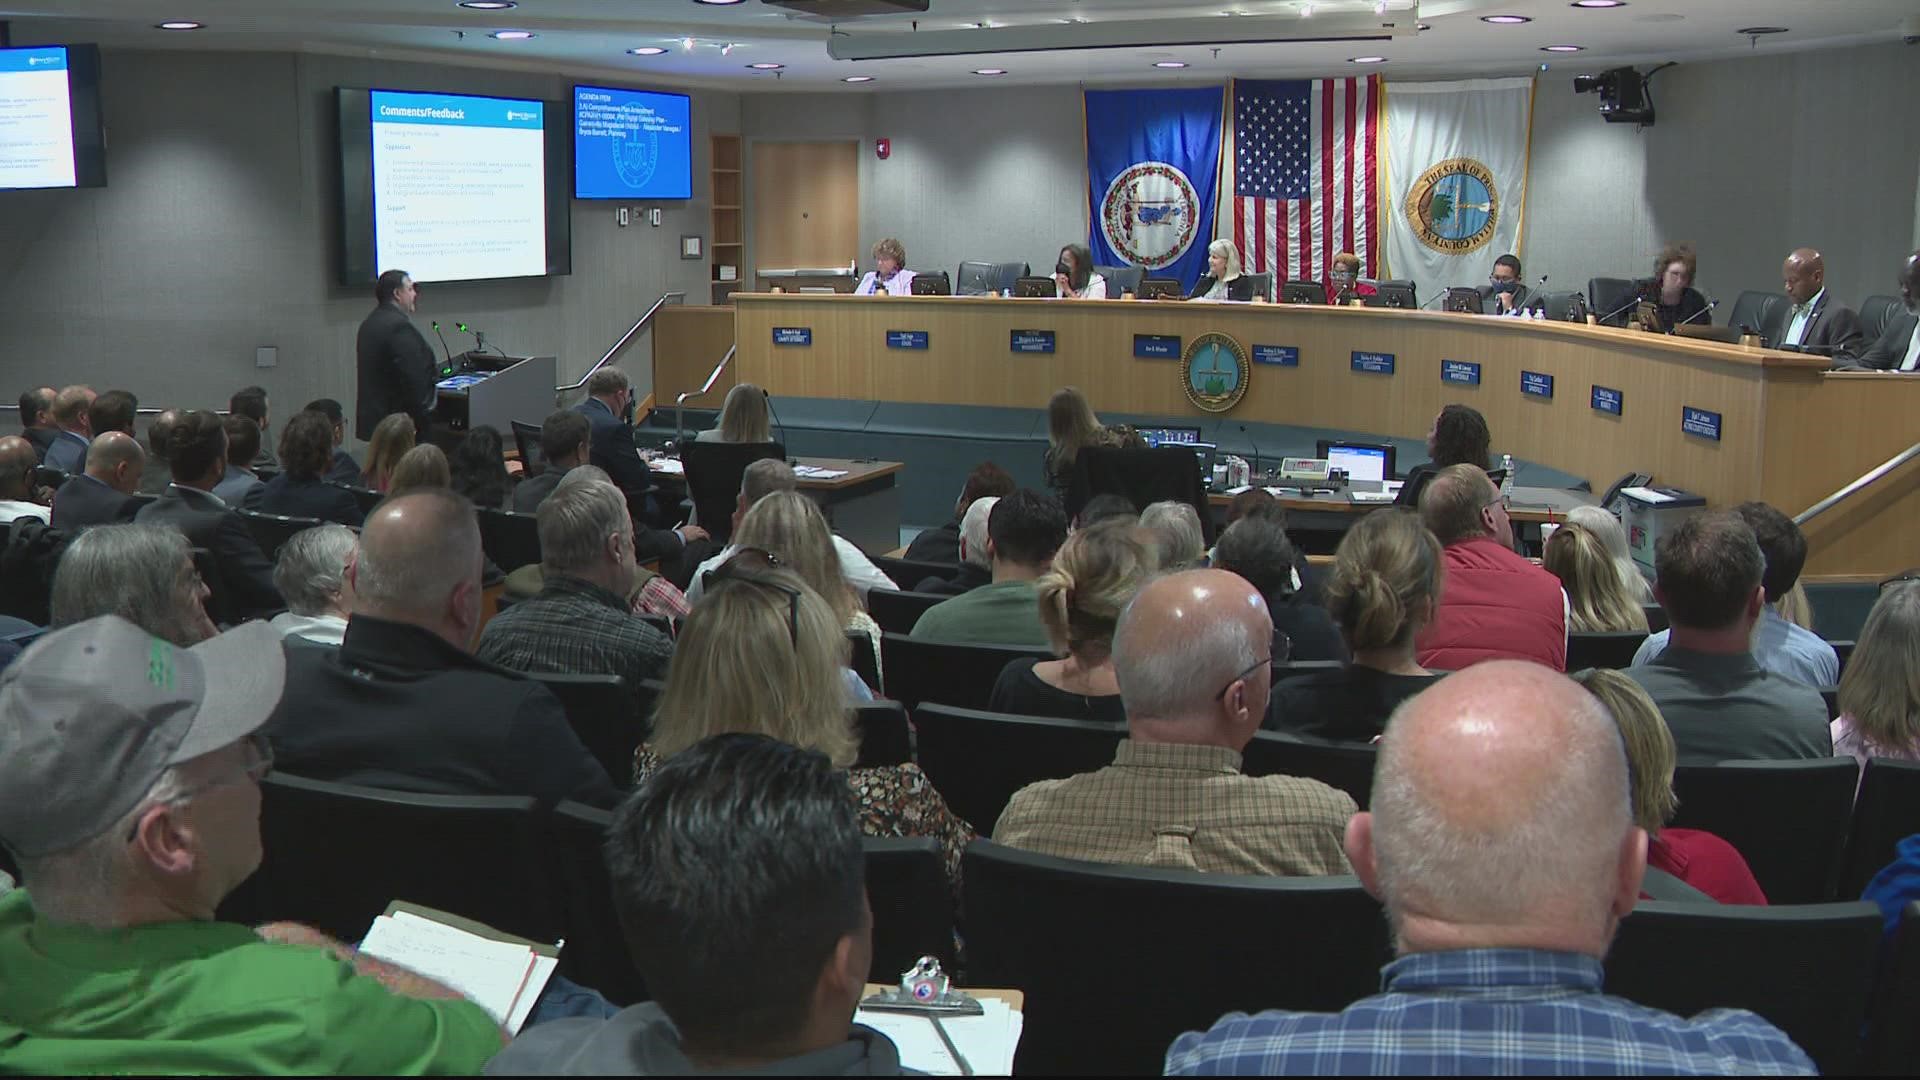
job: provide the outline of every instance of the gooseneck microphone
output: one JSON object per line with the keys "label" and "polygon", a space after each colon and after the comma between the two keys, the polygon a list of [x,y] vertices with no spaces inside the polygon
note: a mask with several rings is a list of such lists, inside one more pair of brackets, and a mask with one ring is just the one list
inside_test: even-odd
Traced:
{"label": "gooseneck microphone", "polygon": [[1604,324],[1612,318],[1627,311],[1645,299],[1645,289],[1636,287],[1632,296],[1622,305],[1598,319],[1597,321]]}
{"label": "gooseneck microphone", "polygon": [[442,346],[445,365],[442,370],[443,375],[452,373],[454,366],[451,359],[450,350],[446,342],[439,323],[436,319],[430,322]]}
{"label": "gooseneck microphone", "polygon": [[1253,458],[1250,482],[1259,487],[1257,481],[1262,478],[1259,467],[1261,455],[1257,444],[1245,424],[1238,424],[1238,430],[1247,440],[1253,452]]}
{"label": "gooseneck microphone", "polygon": [[1675,325],[1683,325],[1691,322],[1698,318],[1702,315],[1709,314],[1717,308],[1719,301],[1716,299],[1709,299],[1706,307],[1705,307],[1684,319]]}
{"label": "gooseneck microphone", "polygon": [[[784,426],[780,420],[769,392],[763,388],[762,392],[774,424],[779,433],[779,440],[784,452],[786,449]],[[795,460],[790,454],[786,459],[789,464],[793,464]]]}

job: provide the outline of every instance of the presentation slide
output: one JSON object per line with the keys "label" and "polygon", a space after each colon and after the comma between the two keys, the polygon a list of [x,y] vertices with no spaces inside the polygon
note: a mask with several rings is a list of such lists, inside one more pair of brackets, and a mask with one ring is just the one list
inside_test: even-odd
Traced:
{"label": "presentation slide", "polygon": [[575,197],[582,199],[683,199],[691,197],[691,142],[690,99],[684,95],[587,86],[574,87],[574,131]]}
{"label": "presentation slide", "polygon": [[0,50],[0,189],[53,188],[77,186],[67,49],[60,47]]}
{"label": "presentation slide", "polygon": [[404,269],[420,282],[453,281],[544,275],[547,271],[545,146],[542,102],[469,96],[375,91],[370,94],[375,256],[379,267]]}

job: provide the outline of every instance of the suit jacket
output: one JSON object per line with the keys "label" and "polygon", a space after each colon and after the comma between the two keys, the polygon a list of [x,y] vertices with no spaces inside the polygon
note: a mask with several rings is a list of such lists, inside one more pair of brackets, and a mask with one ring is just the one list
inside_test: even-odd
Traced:
{"label": "suit jacket", "polygon": [[433,794],[530,796],[548,804],[569,798],[607,809],[619,798],[611,779],[573,732],[558,699],[538,682],[479,660],[421,627],[356,614],[349,619],[340,649],[289,649],[285,693],[265,728],[279,764],[298,776],[398,790]]}
{"label": "suit jacket", "polygon": [[242,471],[238,466],[229,465],[227,471],[220,482],[216,485],[213,492],[231,507],[248,510],[258,510],[265,483],[251,473]]}
{"label": "suit jacket", "polygon": [[926,529],[917,535],[907,549],[905,558],[916,561],[955,564],[959,563],[960,520],[956,518],[936,528]]}
{"label": "suit jacket", "polygon": [[262,485],[256,508],[261,512],[294,517],[314,518],[356,527],[364,524],[364,516],[354,495],[343,488],[333,486],[313,477],[296,479],[283,472]]}
{"label": "suit jacket", "polygon": [[1920,315],[1910,312],[1893,319],[1878,340],[1856,355],[1842,356],[1836,368],[1855,370],[1894,370],[1903,361],[1908,347],[1912,340]]}
{"label": "suit jacket", "polygon": [[207,549],[215,564],[215,574],[206,581],[212,592],[212,613],[216,621],[237,622],[250,618],[268,616],[286,607],[272,580],[272,566],[242,518],[218,497],[201,490],[174,484],[155,501],[136,512],[136,522],[173,527],[184,534],[193,547]]}
{"label": "suit jacket", "polygon": [[591,425],[590,463],[606,471],[613,482],[631,496],[643,496],[651,493],[655,487],[650,470],[640,456],[634,443],[632,425],[614,414],[605,403],[595,398],[588,398],[572,410],[587,417]]}
{"label": "suit jacket", "polygon": [[[1243,273],[1227,284],[1227,299],[1237,301],[1251,301],[1253,297],[1252,281],[1249,275]],[[1215,277],[1211,274],[1204,274],[1196,283],[1189,295],[1189,299],[1203,297],[1215,286]]]}
{"label": "suit jacket", "polygon": [[[1799,346],[1802,350],[1827,355],[1838,355],[1858,352],[1864,338],[1864,332],[1853,309],[1836,302],[1824,290],[1815,305]],[[1786,321],[1779,329],[1783,339],[1791,320],[1791,306]]]}
{"label": "suit jacket", "polygon": [[52,528],[69,533],[95,525],[124,523],[131,520],[140,505],[134,498],[87,474],[81,473],[71,477],[57,490],[53,502],[50,523]]}
{"label": "suit jacket", "polygon": [[361,324],[356,337],[357,380],[356,437],[367,441],[382,418],[393,413],[405,413],[414,418],[417,432],[424,433],[433,402],[439,367],[430,345],[397,303],[380,304]]}
{"label": "suit jacket", "polygon": [[83,472],[90,444],[86,437],[62,430],[55,434],[41,463],[46,467],[56,469],[72,474]]}
{"label": "suit jacket", "polygon": [[357,462],[345,449],[335,449],[329,467],[322,479],[330,483],[343,484],[350,486],[361,486],[362,470]]}
{"label": "suit jacket", "polygon": [[510,509],[519,513],[535,513],[540,503],[557,488],[567,470],[557,469],[550,466],[538,475],[522,480],[512,491]]}
{"label": "suit jacket", "polygon": [[34,448],[38,464],[44,464],[45,455],[58,432],[58,428],[46,427],[32,427],[23,429],[21,433],[31,444]]}

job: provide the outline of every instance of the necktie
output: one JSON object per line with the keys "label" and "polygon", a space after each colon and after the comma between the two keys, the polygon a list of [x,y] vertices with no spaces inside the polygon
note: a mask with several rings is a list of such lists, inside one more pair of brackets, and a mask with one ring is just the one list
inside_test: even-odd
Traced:
{"label": "necktie", "polygon": [[1915,371],[1917,366],[1920,366],[1920,322],[1917,321],[1914,334],[1910,341],[1903,361],[1897,370],[1905,372]]}

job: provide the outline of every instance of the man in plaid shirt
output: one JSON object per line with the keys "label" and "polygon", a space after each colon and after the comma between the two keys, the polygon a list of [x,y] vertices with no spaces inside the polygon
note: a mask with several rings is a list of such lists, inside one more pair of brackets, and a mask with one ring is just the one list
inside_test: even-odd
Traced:
{"label": "man in plaid shirt", "polygon": [[1716,1008],[1687,1019],[1602,994],[1602,961],[1621,918],[1635,905],[1645,865],[1646,835],[1631,822],[1626,759],[1615,723],[1598,701],[1557,672],[1522,662],[1493,660],[1448,677],[1399,708],[1382,738],[1371,812],[1357,814],[1347,828],[1346,851],[1363,885],[1385,904],[1399,956],[1382,970],[1382,992],[1336,1013],[1229,1013],[1206,1032],[1181,1035],[1166,1056],[1168,1075],[1235,1074],[1389,1075],[1814,1074],[1814,1063],[1785,1034],[1749,1011]]}

